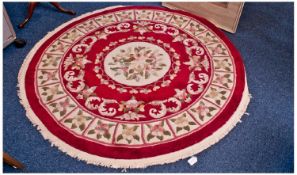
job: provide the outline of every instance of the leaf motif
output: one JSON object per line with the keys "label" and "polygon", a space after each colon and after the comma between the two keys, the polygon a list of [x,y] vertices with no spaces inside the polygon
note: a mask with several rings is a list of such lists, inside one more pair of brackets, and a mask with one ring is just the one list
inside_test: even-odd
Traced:
{"label": "leaf motif", "polygon": [[61,116],[65,115],[66,111],[67,110],[62,110],[64,111],[60,111],[60,116]]}
{"label": "leaf motif", "polygon": [[190,131],[190,127],[188,126],[184,126],[183,129],[186,129],[184,130]]}
{"label": "leaf motif", "polygon": [[105,132],[103,136],[107,139],[110,139],[111,135],[110,133],[106,132]]}
{"label": "leaf motif", "polygon": [[59,112],[59,111],[56,107],[52,112],[54,113]]}
{"label": "leaf motif", "polygon": [[163,140],[164,137],[162,136],[158,136],[156,137],[160,140]]}
{"label": "leaf motif", "polygon": [[189,122],[189,125],[196,125],[196,123],[194,122]]}
{"label": "leaf motif", "polygon": [[123,139],[123,137],[124,136],[120,135],[117,137],[117,141],[119,141]]}
{"label": "leaf motif", "polygon": [[199,115],[200,120],[203,121],[204,120],[204,116],[203,115]]}
{"label": "leaf motif", "polygon": [[136,131],[139,126],[135,125],[137,126],[133,126],[133,131]]}
{"label": "leaf motif", "polygon": [[75,123],[71,125],[71,129],[73,129],[77,128],[77,125]]}
{"label": "leaf motif", "polygon": [[72,123],[73,119],[74,118],[69,118],[65,120],[64,123]]}
{"label": "leaf motif", "polygon": [[220,104],[220,100],[216,100],[216,102],[219,106]]}
{"label": "leaf motif", "polygon": [[53,99],[53,95],[49,95],[51,96],[47,96],[46,100],[49,101]]}
{"label": "leaf motif", "polygon": [[140,137],[137,135],[133,135],[133,138],[138,141],[140,140]]}
{"label": "leaf motif", "polygon": [[196,112],[196,109],[193,108],[189,110],[193,111],[191,112]]}
{"label": "leaf motif", "polygon": [[176,127],[176,131],[177,133],[183,129],[180,127]]}
{"label": "leaf motif", "polygon": [[164,135],[166,135],[170,136],[172,134],[168,131],[164,131],[164,133],[163,131]]}
{"label": "leaf motif", "polygon": [[94,128],[93,130],[89,130],[88,133],[88,135],[91,135],[95,133],[95,132]]}
{"label": "leaf motif", "polygon": [[153,136],[150,132],[147,136],[147,140],[150,141],[153,137],[154,139],[154,134]]}
{"label": "leaf motif", "polygon": [[97,139],[101,139],[99,138],[103,137],[99,134],[97,134],[96,137]]}
{"label": "leaf motif", "polygon": [[80,125],[79,126],[79,127],[81,131],[85,129],[85,123],[84,123]]}
{"label": "leaf motif", "polygon": [[207,108],[210,110],[208,111],[213,111],[217,108],[211,107]]}

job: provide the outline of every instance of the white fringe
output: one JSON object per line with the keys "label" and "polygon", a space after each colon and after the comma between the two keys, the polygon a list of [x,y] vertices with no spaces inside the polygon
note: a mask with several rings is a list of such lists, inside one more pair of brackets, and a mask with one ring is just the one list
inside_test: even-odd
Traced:
{"label": "white fringe", "polygon": [[181,150],[174,152],[166,154],[148,158],[136,159],[117,159],[101,157],[94,155],[88,153],[77,149],[69,145],[52,134],[43,124],[35,114],[31,108],[28,101],[25,90],[25,75],[27,71],[28,66],[36,51],[42,44],[46,40],[52,36],[53,34],[67,25],[73,22],[90,15],[96,13],[106,10],[115,8],[121,6],[114,6],[92,12],[87,13],[81,16],[75,18],[63,24],[47,34],[46,36],[37,43],[29,53],[23,63],[18,75],[19,88],[18,93],[20,99],[20,103],[24,106],[27,116],[32,123],[42,135],[45,139],[50,141],[52,146],[56,146],[58,149],[72,157],[76,158],[76,159],[85,161],[89,164],[99,165],[107,167],[118,168],[124,168],[123,171],[127,168],[143,168],[154,165],[157,165],[175,162],[181,159],[185,159],[198,153],[211,146],[217,142],[230,132],[231,129],[236,126],[240,119],[244,114],[250,99],[247,83],[245,84],[245,88],[243,94],[242,99],[237,109],[232,116],[221,128],[216,131],[211,135],[200,142]]}

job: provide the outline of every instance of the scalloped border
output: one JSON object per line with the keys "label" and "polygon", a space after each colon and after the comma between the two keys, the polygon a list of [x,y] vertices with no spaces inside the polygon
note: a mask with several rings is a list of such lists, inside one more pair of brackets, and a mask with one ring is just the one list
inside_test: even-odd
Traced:
{"label": "scalloped border", "polygon": [[90,15],[107,10],[113,9],[119,7],[124,7],[122,6],[113,6],[109,7],[84,14],[73,19],[61,25],[52,31],[50,32],[37,43],[35,45],[28,54],[22,65],[18,75],[18,95],[20,99],[20,102],[24,107],[26,111],[26,115],[32,123],[42,135],[45,140],[49,140],[51,142],[52,146],[56,146],[59,150],[65,153],[74,158],[85,161],[89,164],[99,165],[107,167],[118,168],[144,168],[149,166],[156,165],[171,163],[191,156],[201,152],[216,143],[230,132],[236,125],[244,114],[250,101],[250,97],[247,84],[245,80],[245,87],[243,92],[241,101],[238,107],[231,117],[222,127],[217,130],[211,135],[206,138],[200,142],[183,149],[170,153],[153,157],[148,158],[136,159],[120,159],[106,158],[95,155],[93,155],[75,148],[61,140],[51,133],[43,124],[35,114],[31,108],[28,101],[25,90],[25,75],[27,71],[29,65],[37,49],[42,45],[44,41],[51,37],[54,33],[71,23]]}

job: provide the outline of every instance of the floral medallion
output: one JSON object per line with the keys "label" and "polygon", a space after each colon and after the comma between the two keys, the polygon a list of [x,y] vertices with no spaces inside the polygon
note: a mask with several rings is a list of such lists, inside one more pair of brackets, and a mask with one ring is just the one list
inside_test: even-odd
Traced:
{"label": "floral medallion", "polygon": [[153,83],[164,76],[170,68],[171,62],[168,54],[159,46],[144,42],[131,42],[120,46],[116,48],[107,55],[104,61],[104,70],[109,77],[119,83],[130,86],[141,86]]}
{"label": "floral medallion", "polygon": [[242,114],[236,110],[245,108],[248,101],[244,67],[238,52],[226,37],[205,19],[183,12],[155,7],[132,7],[113,8],[103,11],[97,11],[84,15],[61,26],[54,32],[49,34],[38,44],[34,48],[27,58],[20,72],[20,97],[33,123],[40,126],[42,133],[51,141],[55,140],[55,144],[70,155],[85,160],[90,163],[115,167],[142,167],[174,161],[199,152],[215,142],[219,137],[216,133],[225,133],[228,129],[223,130],[224,126],[231,129]]}

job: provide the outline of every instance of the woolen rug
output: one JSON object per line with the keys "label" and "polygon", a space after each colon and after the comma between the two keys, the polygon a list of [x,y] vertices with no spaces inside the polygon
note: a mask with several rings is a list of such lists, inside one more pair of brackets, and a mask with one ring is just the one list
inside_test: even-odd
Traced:
{"label": "woolen rug", "polygon": [[249,97],[244,66],[239,53],[223,33],[208,21],[200,17],[185,12],[157,7],[139,6],[117,6],[85,14],[66,23],[46,35],[30,52],[24,62],[19,73],[19,95],[28,117],[46,139],[61,150],[71,156],[89,163],[117,168],[141,168],[153,165],[174,162],[200,152],[223,138],[240,120],[249,102]]}

